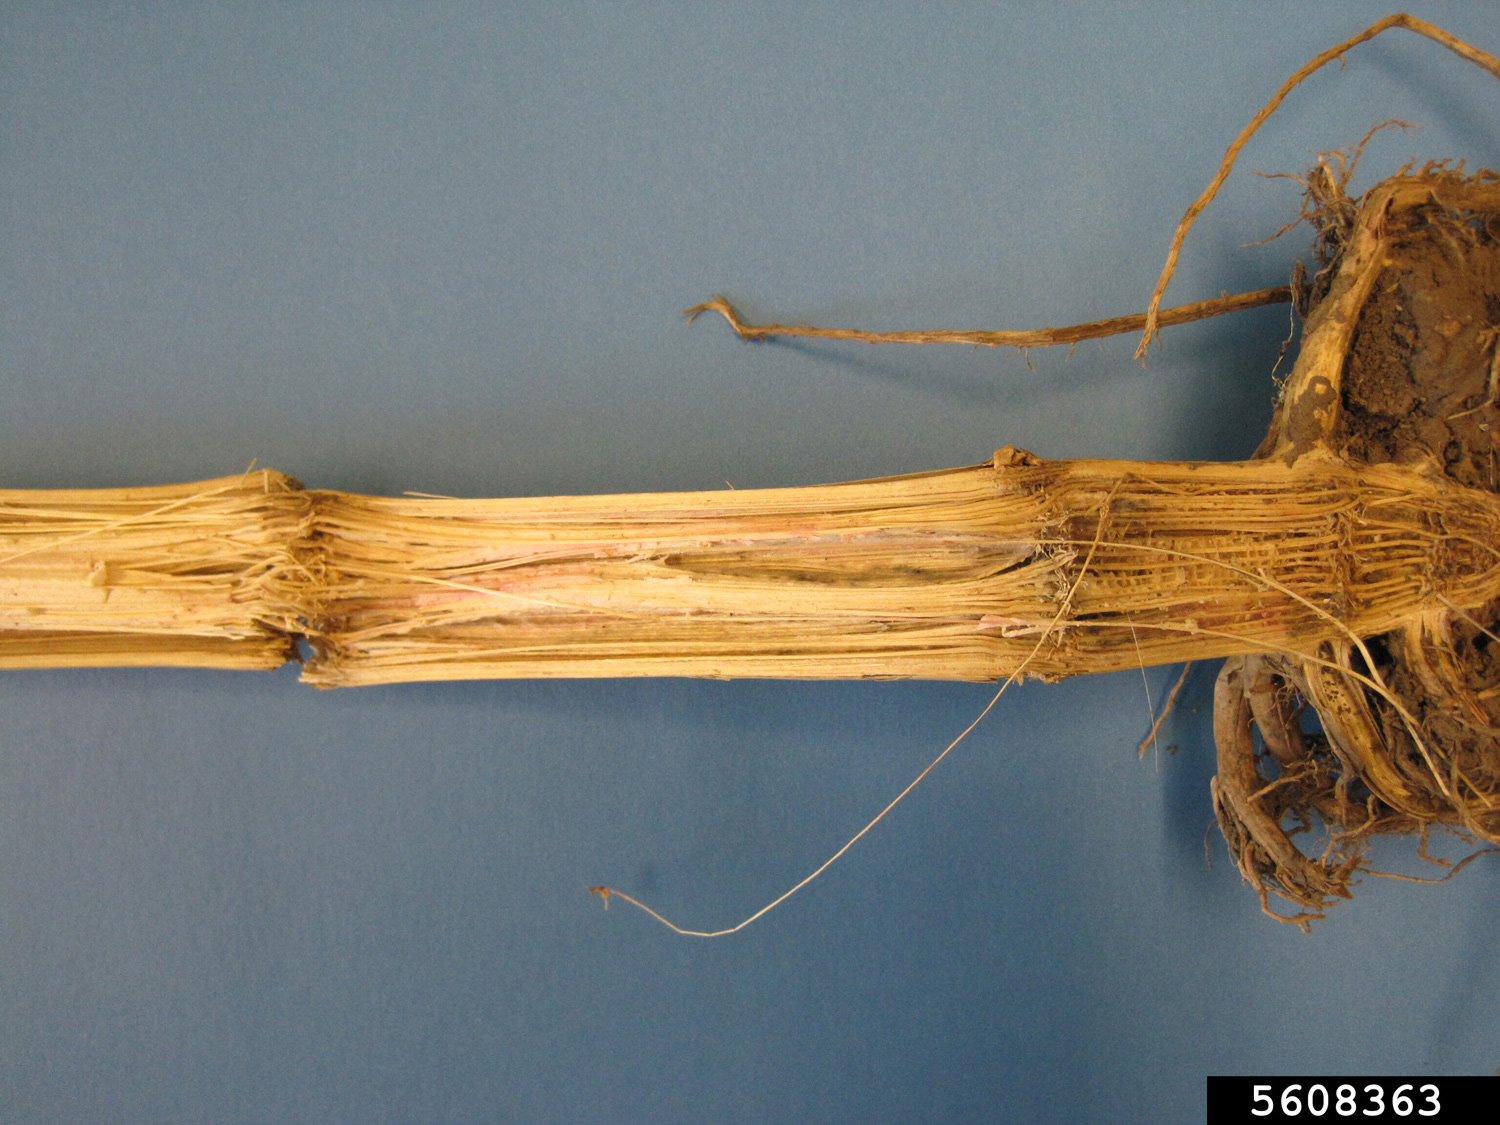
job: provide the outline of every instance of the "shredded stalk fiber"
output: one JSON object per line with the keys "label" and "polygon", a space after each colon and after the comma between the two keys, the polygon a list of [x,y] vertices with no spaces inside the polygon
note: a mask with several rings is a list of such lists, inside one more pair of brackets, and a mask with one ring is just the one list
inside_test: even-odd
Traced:
{"label": "shredded stalk fiber", "polygon": [[264,470],[212,481],[152,488],[30,491],[0,490],[0,668],[125,665],[174,665],[247,669],[272,669],[294,657],[297,625],[265,598],[267,577],[285,572],[287,549],[309,511],[308,497],[294,479]]}

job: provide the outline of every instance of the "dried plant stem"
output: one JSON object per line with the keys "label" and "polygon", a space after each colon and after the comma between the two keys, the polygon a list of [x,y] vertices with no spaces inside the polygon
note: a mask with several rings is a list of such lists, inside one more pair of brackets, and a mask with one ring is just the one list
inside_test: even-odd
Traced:
{"label": "dried plant stem", "polygon": [[163,487],[90,490],[0,491],[0,668],[121,665],[175,665],[247,669],[274,668],[295,655],[294,625],[265,599],[262,583],[272,570],[285,573],[285,553],[310,505],[297,482],[270,470],[212,481]]}
{"label": "dried plant stem", "polygon": [[1348,467],[1331,459],[1215,464],[1043,461],[1008,448],[987,465],[884,480],[807,488],[645,495],[473,501],[315,494],[305,534],[287,552],[295,563],[267,581],[267,594],[277,606],[298,605],[315,653],[303,676],[318,687],[425,679],[665,675],[729,677],[1002,679],[1022,665],[1045,679],[1261,650],[1313,656],[1323,643],[1379,634],[1444,598],[1474,608],[1500,594],[1500,499],[1397,466]]}
{"label": "dried plant stem", "polygon": [[274,472],[165,489],[3,494],[0,659],[7,666],[161,663],[270,668],[288,657],[301,637],[314,647],[303,678],[324,687],[429,679],[670,675],[723,677],[1004,679],[1021,668],[1044,679],[1268,650],[1316,659],[1321,646],[1382,633],[1429,609],[1481,607],[1500,594],[1500,498],[1394,465],[1351,467],[1330,458],[1219,464],[1041,460],[1007,447],[986,465],[868,482],[786,489],[503,500],[384,498],[299,489]]}

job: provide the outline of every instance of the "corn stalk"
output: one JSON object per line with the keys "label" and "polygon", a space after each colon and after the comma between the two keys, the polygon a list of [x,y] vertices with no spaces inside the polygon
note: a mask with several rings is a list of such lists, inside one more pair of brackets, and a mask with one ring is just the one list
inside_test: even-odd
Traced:
{"label": "corn stalk", "polygon": [[[1340,158],[1310,175],[1307,208],[1323,268],[1310,280],[1220,303],[1225,309],[1293,298],[1307,315],[1303,346],[1258,457],[1230,464],[1044,460],[1007,445],[982,465],[872,481],[787,489],[528,499],[381,498],[313,489],[269,469],[192,485],[104,490],[0,492],[0,668],[158,664],[263,670],[305,655],[303,680],[320,687],[483,677],[675,676],[821,678],[1043,679],[1227,656],[1217,687],[1215,807],[1239,866],[1263,898],[1272,890],[1296,904],[1301,925],[1348,891],[1372,834],[1445,828],[1500,844],[1500,406],[1500,177],[1433,166],[1395,176],[1356,201],[1345,194],[1349,168]],[[1391,17],[1299,71],[1231,148],[1218,178],[1185,218],[1182,233],[1215,190],[1249,133],[1305,74],[1388,26],[1415,29],[1500,75],[1500,62],[1408,17]],[[890,333],[878,338],[1040,346],[1119,331],[1116,321],[1020,338],[1007,333]],[[1219,310],[1214,302],[1157,312],[1171,261],[1142,324],[1147,331]],[[1304,854],[1291,837],[1317,817],[1329,831],[1321,854]],[[708,304],[745,337],[793,330],[744,324],[723,300]],[[876,340],[872,333],[798,327],[795,334]],[[1394,395],[1411,403],[1398,417],[1382,405]]]}

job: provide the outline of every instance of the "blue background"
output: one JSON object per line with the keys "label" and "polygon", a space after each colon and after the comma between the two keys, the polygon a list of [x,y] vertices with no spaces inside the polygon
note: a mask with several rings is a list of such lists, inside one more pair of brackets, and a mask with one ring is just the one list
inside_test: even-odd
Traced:
{"label": "blue background", "polygon": [[[1010,442],[1048,457],[1233,458],[1249,454],[1266,427],[1285,306],[1171,331],[1143,369],[1124,338],[1063,353],[798,343],[744,345],[708,319],[686,328],[677,310],[721,291],[753,318],[865,327],[1035,327],[1142,309],[1177,219],[1244,122],[1300,63],[1385,13],[1371,4],[1051,4],[6,5],[0,13],[0,487],[107,487],[205,478],[269,464],[324,488],[508,495],[807,484],[972,463]],[[944,766],[824,877],[744,933],[715,941],[678,938],[624,905],[605,912],[584,885],[608,881],[691,927],[730,926],[805,875],[896,793],[987,701],[984,685],[649,681],[424,684],[319,693],[277,674],[108,670],[0,675],[0,1119],[17,1122],[1197,1120],[1207,1073],[1492,1072],[1500,1063],[1500,869],[1484,858],[1443,888],[1369,879],[1309,937],[1264,918],[1209,826],[1211,668],[1195,677],[1145,762],[1134,751],[1151,720],[1140,673],[1018,688]],[[1391,116],[1423,125],[1373,141],[1355,186],[1368,186],[1414,156],[1500,164],[1497,85],[1436,46],[1397,31],[1308,82],[1262,134],[1190,240],[1169,302],[1282,283],[1307,233],[1252,247],[1298,212],[1297,184],[1248,172],[1294,172]],[[1418,2],[1413,9],[1492,51],[1500,48],[1500,8]],[[1378,853],[1390,867],[1421,873],[1405,844]],[[1157,706],[1177,670],[1145,674]]]}

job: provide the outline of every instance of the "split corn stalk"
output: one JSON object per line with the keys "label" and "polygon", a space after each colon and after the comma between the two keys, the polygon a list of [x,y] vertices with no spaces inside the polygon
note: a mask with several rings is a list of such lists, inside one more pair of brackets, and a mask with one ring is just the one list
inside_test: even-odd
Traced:
{"label": "split corn stalk", "polygon": [[985,465],[874,481],[803,488],[508,500],[385,498],[304,489],[275,471],[171,488],[0,494],[0,666],[166,664],[265,669],[290,658],[299,639],[313,647],[302,678],[320,687],[437,679],[670,675],[729,677],[1001,679],[1020,671],[1046,679],[1242,653],[1316,654],[1322,645],[1385,632],[1418,614],[1456,607],[1475,613],[1500,595],[1500,498],[1397,465],[1351,466],[1330,458],[1230,463],[1044,461],[1007,446]]}
{"label": "split corn stalk", "polygon": [[[1042,460],[1008,445],[983,465],[865,482],[789,489],[498,500],[373,497],[310,489],[271,469],[191,485],[78,491],[0,491],[0,668],[157,664],[262,670],[302,658],[304,681],[324,687],[457,678],[663,675],[822,678],[1042,679],[1228,656],[1216,689],[1216,811],[1236,862],[1263,899],[1273,891],[1299,908],[1285,919],[1305,926],[1361,872],[1370,835],[1442,828],[1500,845],[1500,729],[1496,715],[1500,606],[1500,429],[1500,177],[1433,166],[1397,175],[1356,201],[1345,194],[1349,168],[1322,164],[1307,180],[1322,270],[1285,288],[1159,311],[1182,235],[1222,182],[1245,140],[1304,76],[1391,26],[1420,32],[1500,77],[1499,61],[1412,17],[1394,16],[1318,57],[1290,80],[1231,147],[1215,180],[1184,217],[1143,328],[1291,298],[1308,314],[1302,348],[1258,457],[1233,464]],[[892,333],[746,325],[719,299],[708,304],[745,337],[773,334],[1031,347],[1119,332],[1124,320],[1038,333]],[[1395,371],[1421,391],[1409,420],[1375,417],[1366,385]],[[1322,854],[1305,854],[1291,840],[1317,816],[1329,830]],[[1309,706],[1322,722],[1315,732],[1300,721]]]}

